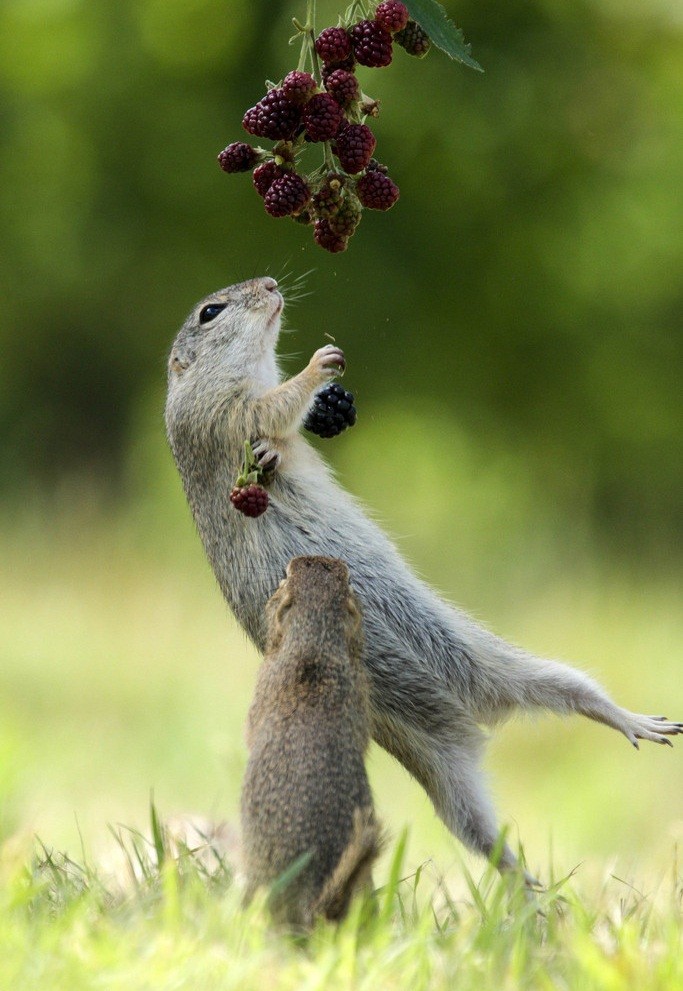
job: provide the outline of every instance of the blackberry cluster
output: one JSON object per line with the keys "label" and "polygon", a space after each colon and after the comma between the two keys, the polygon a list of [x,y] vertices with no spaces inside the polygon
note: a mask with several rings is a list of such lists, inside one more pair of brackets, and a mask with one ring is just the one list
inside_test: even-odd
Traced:
{"label": "blackberry cluster", "polygon": [[314,401],[304,421],[304,428],[322,438],[331,438],[337,436],[348,427],[356,423],[357,413],[354,403],[354,395],[347,391],[338,383],[333,383],[326,386],[316,394]]}
{"label": "blackberry cluster", "polygon": [[[399,199],[399,188],[387,173],[387,169],[373,159],[377,140],[366,120],[378,115],[378,103],[365,97],[355,73],[359,65],[378,69],[392,63],[394,44],[421,58],[429,47],[429,38],[410,17],[402,0],[384,0],[376,5],[370,0],[352,6],[367,15],[355,22],[326,28],[315,37],[311,28],[296,25],[304,39],[300,67],[289,74],[243,115],[242,125],[249,134],[276,142],[270,151],[238,141],[227,146],[218,156],[219,165],[227,173],[252,171],[254,187],[264,202],[265,209],[272,217],[290,217],[301,224],[312,226],[315,243],[329,252],[344,252],[361,219],[364,208],[386,211]],[[300,167],[300,158],[306,147],[312,144],[324,145],[324,165],[307,175]],[[312,72],[302,71],[306,56],[310,59]]]}

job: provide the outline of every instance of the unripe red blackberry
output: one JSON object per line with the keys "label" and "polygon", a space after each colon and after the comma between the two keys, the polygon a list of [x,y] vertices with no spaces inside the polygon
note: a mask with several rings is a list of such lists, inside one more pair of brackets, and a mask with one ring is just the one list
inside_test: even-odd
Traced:
{"label": "unripe red blackberry", "polygon": [[350,72],[354,70],[356,63],[356,61],[352,51],[351,54],[345,59],[339,62],[327,63],[323,63],[321,70],[321,77],[324,86],[331,73],[339,69],[343,69]]}
{"label": "unripe red blackberry", "polygon": [[283,176],[274,180],[265,195],[264,204],[266,210],[272,217],[283,217],[298,213],[303,209],[310,199],[310,190],[306,181],[295,172],[285,172]]}
{"label": "unripe red blackberry", "polygon": [[227,173],[243,172],[252,169],[260,160],[263,155],[250,145],[242,142],[233,142],[220,152],[217,158],[221,169]]}
{"label": "unripe red blackberry", "polygon": [[249,517],[255,518],[263,514],[268,507],[269,501],[268,492],[260,485],[254,483],[246,486],[235,486],[232,490],[230,496],[230,500],[233,506],[240,512]]}
{"label": "unripe red blackberry", "polygon": [[249,133],[274,140],[293,138],[301,123],[301,112],[300,107],[290,101],[281,88],[273,88],[256,105],[245,113],[243,120],[243,126]]}
{"label": "unripe red blackberry", "polygon": [[351,237],[359,224],[362,216],[362,208],[358,199],[354,196],[346,195],[343,200],[339,208],[329,219],[329,227],[331,232],[346,238]]}
{"label": "unripe red blackberry", "polygon": [[343,61],[352,53],[351,41],[346,30],[341,27],[330,27],[321,32],[315,42],[315,49],[322,60],[326,63],[334,63]]}
{"label": "unripe red blackberry", "polygon": [[386,67],[392,62],[392,36],[377,21],[362,20],[352,27],[350,34],[355,57],[360,64],[369,67]]}
{"label": "unripe red blackberry", "polygon": [[319,189],[312,199],[312,204],[318,217],[328,219],[338,211],[342,201],[344,182],[344,177],[336,172],[329,172]]}
{"label": "unripe red blackberry", "polygon": [[389,176],[378,170],[370,170],[358,180],[356,186],[356,192],[360,201],[364,207],[383,211],[391,208],[398,199],[400,194],[399,187],[393,182]]}
{"label": "unripe red blackberry", "polygon": [[319,246],[330,252],[335,253],[341,252],[346,250],[348,246],[348,239],[331,231],[328,219],[320,219],[315,222],[314,229],[314,239]]}
{"label": "unripe red blackberry", "polygon": [[305,429],[323,438],[331,438],[337,436],[348,427],[356,423],[357,413],[354,403],[354,397],[352,393],[348,392],[338,383],[331,383],[323,388],[315,395],[313,403],[304,420],[303,425]]}
{"label": "unripe red blackberry", "polygon": [[325,82],[325,87],[327,91],[342,108],[346,109],[355,101],[359,99],[360,95],[360,87],[356,78],[353,72],[343,69],[336,69],[327,75]]}
{"label": "unripe red blackberry", "polygon": [[303,121],[307,136],[312,142],[327,141],[335,137],[344,118],[343,110],[330,93],[321,93],[312,97],[303,108]]}
{"label": "unripe red blackberry", "polygon": [[409,18],[409,12],[406,6],[399,0],[383,0],[378,6],[375,13],[375,19],[387,32],[394,33],[400,31],[407,26]]}
{"label": "unripe red blackberry", "polygon": [[292,71],[284,78],[282,85],[282,90],[286,97],[293,103],[297,105],[302,105],[306,103],[317,90],[317,85],[313,76],[306,72]]}
{"label": "unripe red blackberry", "polygon": [[283,176],[285,171],[273,161],[269,160],[257,166],[253,173],[253,183],[260,196],[264,197],[272,184],[275,180]]}
{"label": "unripe red blackberry", "polygon": [[344,170],[351,175],[361,172],[365,168],[372,157],[376,144],[376,139],[368,126],[363,124],[350,124],[340,130],[336,140],[336,154]]}
{"label": "unripe red blackberry", "polygon": [[394,41],[403,48],[410,55],[420,58],[425,57],[431,46],[431,41],[426,33],[415,21],[409,20],[405,28],[394,36]]}

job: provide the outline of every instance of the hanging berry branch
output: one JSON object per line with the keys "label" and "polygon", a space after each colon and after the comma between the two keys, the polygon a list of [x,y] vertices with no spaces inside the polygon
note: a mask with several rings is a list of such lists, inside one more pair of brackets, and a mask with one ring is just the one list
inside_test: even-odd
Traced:
{"label": "hanging berry branch", "polygon": [[[378,102],[365,95],[354,72],[358,65],[379,69],[392,63],[394,44],[417,58],[425,57],[431,46],[430,39],[450,57],[479,70],[459,30],[448,19],[438,0],[382,0],[377,5],[369,0],[354,0],[336,26],[326,28],[315,36],[315,0],[308,0],[306,22],[292,20],[297,33],[291,41],[302,40],[298,66],[278,84],[268,84],[268,93],[244,114],[242,125],[249,134],[276,142],[270,150],[237,141],[229,145],[217,157],[225,173],[253,171],[253,183],[271,217],[289,217],[304,225],[312,225],[315,243],[331,252],[343,252],[359,224],[364,208],[387,211],[399,200],[399,189],[388,173],[388,169],[373,157],[377,141],[366,119],[378,116]],[[308,174],[302,172],[301,154],[310,143],[322,145],[323,163]]]}

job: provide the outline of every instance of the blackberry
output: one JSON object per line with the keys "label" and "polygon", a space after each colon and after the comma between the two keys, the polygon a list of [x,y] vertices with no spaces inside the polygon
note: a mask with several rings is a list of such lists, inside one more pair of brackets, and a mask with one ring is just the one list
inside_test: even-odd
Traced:
{"label": "blackberry", "polygon": [[367,20],[360,20],[351,30],[351,39],[355,57],[360,64],[369,67],[386,67],[392,62],[392,39],[391,34],[383,28],[379,22]]}
{"label": "blackberry", "polygon": [[250,145],[240,142],[234,142],[227,146],[217,157],[221,169],[227,173],[232,173],[249,171],[261,160],[262,154]]}
{"label": "blackberry", "polygon": [[322,31],[315,42],[316,52],[325,63],[336,63],[341,62],[348,58],[352,52],[351,40],[346,30],[341,27],[330,27]]}
{"label": "blackberry", "polygon": [[282,90],[286,97],[293,103],[297,105],[302,105],[306,103],[317,90],[317,85],[313,76],[308,73],[297,71],[291,71],[284,79],[282,83]]}
{"label": "blackberry", "polygon": [[274,140],[287,139],[293,137],[301,123],[301,109],[287,97],[281,88],[273,88],[253,107],[246,112],[243,119],[243,126],[249,133]]}
{"label": "blackberry", "polygon": [[376,139],[368,126],[363,124],[350,124],[340,130],[336,140],[336,154],[344,170],[350,174],[356,174],[364,170],[373,155],[376,144]]}
{"label": "blackberry", "polygon": [[329,219],[329,228],[332,233],[347,238],[352,236],[360,222],[362,214],[362,208],[358,199],[354,196],[347,195],[338,210]]}
{"label": "blackberry", "polygon": [[403,48],[410,55],[421,58],[425,56],[431,47],[431,41],[426,33],[415,21],[409,20],[405,28],[399,32],[394,37],[394,41]]}
{"label": "blackberry", "polygon": [[269,501],[268,493],[263,487],[255,483],[244,486],[235,486],[232,490],[230,496],[230,500],[235,509],[249,517],[255,518],[263,514],[268,507]]}
{"label": "blackberry", "polygon": [[406,6],[399,0],[382,0],[375,12],[375,19],[387,32],[394,33],[402,30],[407,25],[409,18],[409,12]]}
{"label": "blackberry", "polygon": [[329,221],[325,218],[316,220],[314,227],[314,239],[319,246],[332,253],[338,253],[346,250],[348,246],[348,238],[342,236],[334,233],[330,228]]}
{"label": "blackberry", "polygon": [[273,182],[284,175],[284,170],[272,160],[269,160],[256,167],[253,173],[253,183],[260,196],[265,197],[265,196]]}
{"label": "blackberry", "polygon": [[295,172],[285,172],[281,177],[274,180],[264,196],[264,205],[267,212],[274,217],[282,217],[299,213],[306,205],[310,198],[310,190],[306,181]]}
{"label": "blackberry", "polygon": [[343,195],[344,177],[340,174],[333,172],[329,172],[319,189],[313,197],[312,202],[316,214],[318,218],[329,218],[337,213],[341,204]]}
{"label": "blackberry", "polygon": [[343,110],[331,94],[327,93],[320,93],[310,98],[303,109],[303,118],[306,134],[312,142],[328,141],[335,137],[344,118]]}
{"label": "blackberry", "polygon": [[325,87],[327,91],[342,108],[348,109],[353,102],[359,99],[360,93],[360,88],[357,80],[353,72],[341,68],[337,68],[327,75],[325,82]]}
{"label": "blackberry", "polygon": [[303,424],[305,429],[323,438],[331,438],[337,436],[348,427],[356,423],[357,413],[354,403],[354,397],[352,393],[348,392],[338,383],[332,383],[320,390],[316,395],[312,406],[309,410]]}
{"label": "blackberry", "polygon": [[321,70],[321,74],[323,85],[326,85],[327,80],[332,73],[340,69],[351,72],[355,69],[356,61],[352,51],[351,54],[345,59],[339,62],[323,63]]}
{"label": "blackberry", "polygon": [[386,211],[391,208],[398,199],[400,194],[399,187],[393,182],[389,176],[378,170],[370,170],[357,181],[356,192],[362,205],[367,208]]}

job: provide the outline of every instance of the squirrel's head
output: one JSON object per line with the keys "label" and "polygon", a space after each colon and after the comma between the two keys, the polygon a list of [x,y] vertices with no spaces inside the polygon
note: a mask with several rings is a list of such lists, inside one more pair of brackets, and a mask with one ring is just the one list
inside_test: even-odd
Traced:
{"label": "squirrel's head", "polygon": [[357,597],[351,587],[348,567],[342,560],[319,556],[301,556],[291,559],[286,570],[286,576],[268,602],[266,608],[270,649],[274,649],[289,636],[298,644],[310,642],[310,646],[318,646],[324,649],[326,640],[332,647],[338,647],[340,640],[345,641],[353,656],[359,656],[362,648],[362,610]]}
{"label": "squirrel's head", "polygon": [[280,329],[280,317],[285,303],[274,278],[262,277],[222,289],[208,296],[196,305],[185,321],[173,344],[168,363],[169,394],[196,393],[206,396],[219,388],[223,392],[232,383],[236,388],[247,381],[257,389],[273,387],[278,381],[274,350]]}

